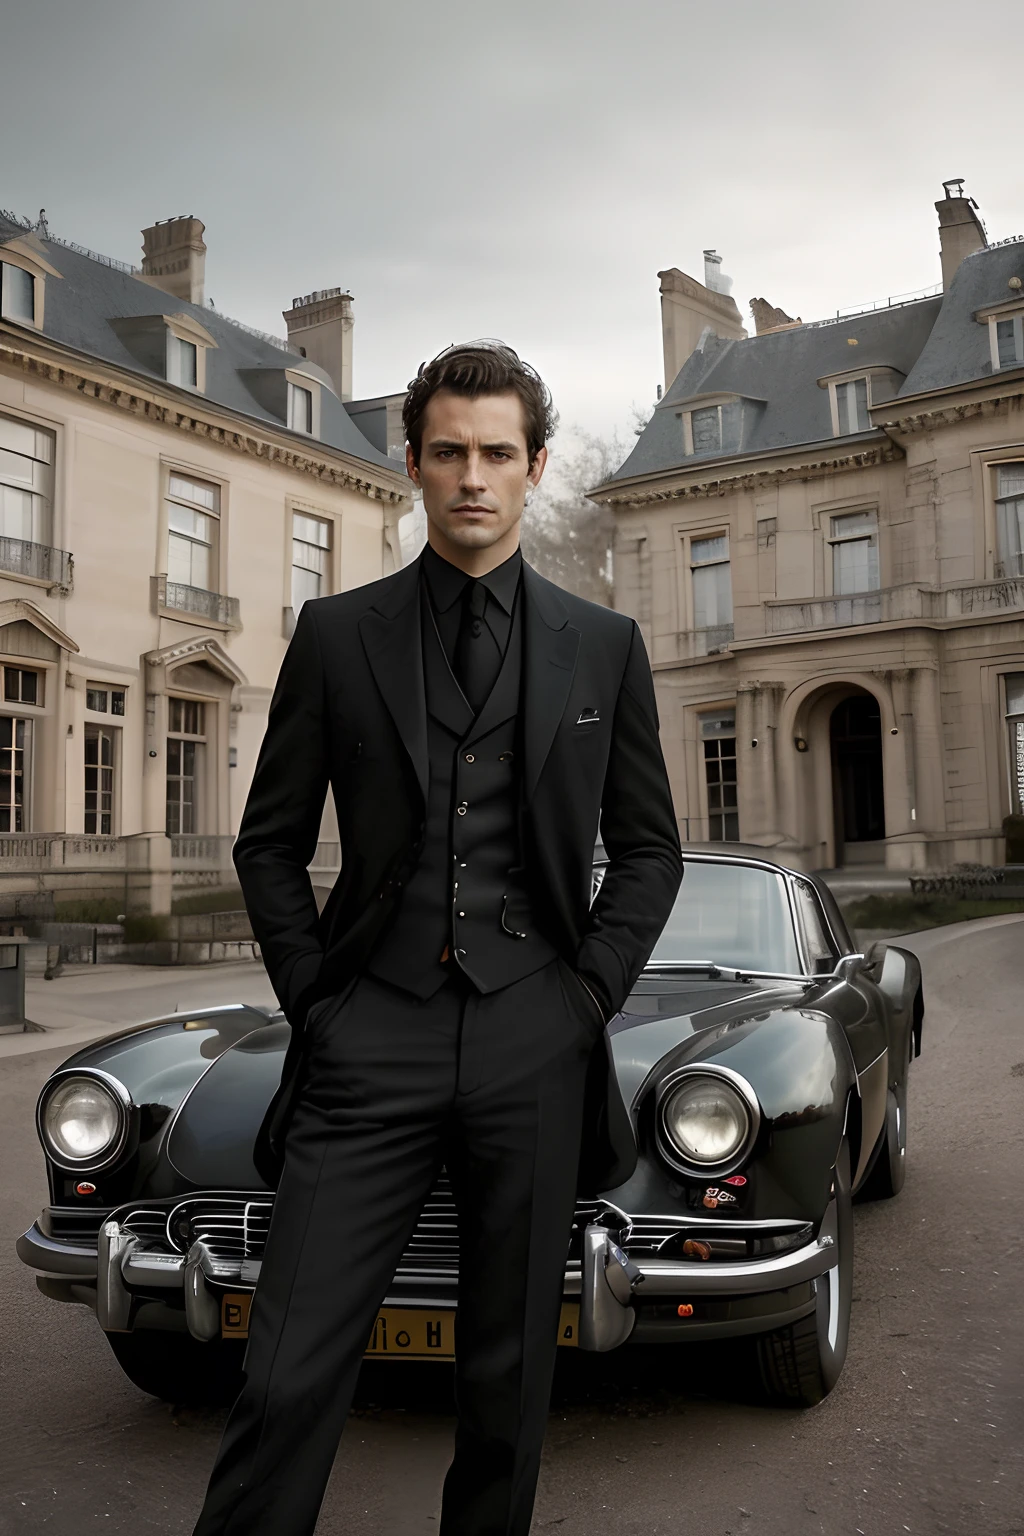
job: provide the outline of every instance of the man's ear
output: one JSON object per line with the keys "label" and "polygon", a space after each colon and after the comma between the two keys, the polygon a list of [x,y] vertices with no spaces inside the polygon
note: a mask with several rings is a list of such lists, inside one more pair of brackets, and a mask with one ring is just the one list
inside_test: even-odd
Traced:
{"label": "man's ear", "polygon": [[422,488],[419,472],[411,445],[406,441],[405,448],[405,453],[407,474],[417,488]]}
{"label": "man's ear", "polygon": [[540,482],[548,459],[548,449],[542,445],[528,471],[527,478],[529,483],[535,488]]}

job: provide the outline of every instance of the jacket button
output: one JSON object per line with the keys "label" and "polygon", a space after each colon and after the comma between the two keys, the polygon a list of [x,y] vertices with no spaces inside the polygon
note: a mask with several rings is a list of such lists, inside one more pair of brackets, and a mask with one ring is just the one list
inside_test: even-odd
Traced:
{"label": "jacket button", "polygon": [[464,802],[457,807],[457,812],[460,816],[464,816],[467,812],[467,804]]}
{"label": "jacket button", "polygon": [[464,919],[466,915],[464,911],[459,911],[458,913],[458,917]]}
{"label": "jacket button", "polygon": [[465,753],[465,762],[472,764],[475,760],[475,756],[471,753]]}

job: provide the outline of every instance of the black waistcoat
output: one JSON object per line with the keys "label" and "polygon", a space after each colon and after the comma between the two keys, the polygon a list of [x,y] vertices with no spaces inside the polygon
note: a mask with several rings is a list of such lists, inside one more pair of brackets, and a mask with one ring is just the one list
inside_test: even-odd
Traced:
{"label": "black waistcoat", "polygon": [[423,998],[433,995],[456,963],[481,993],[494,991],[526,976],[555,958],[555,948],[538,932],[531,910],[521,858],[519,826],[521,763],[518,726],[522,667],[522,603],[517,598],[506,652],[494,686],[476,719],[453,674],[439,638],[427,594],[421,593],[421,609],[429,759],[429,781],[423,853],[404,890],[392,924],[376,946],[367,967],[372,973]]}

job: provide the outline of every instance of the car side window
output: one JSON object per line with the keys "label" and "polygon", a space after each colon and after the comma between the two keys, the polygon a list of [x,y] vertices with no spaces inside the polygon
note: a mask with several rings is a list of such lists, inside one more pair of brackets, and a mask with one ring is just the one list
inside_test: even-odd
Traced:
{"label": "car side window", "polygon": [[821,913],[816,894],[810,884],[801,880],[794,880],[793,884],[799,921],[806,951],[810,960],[812,974],[825,974],[832,971],[838,958],[838,950],[829,935]]}

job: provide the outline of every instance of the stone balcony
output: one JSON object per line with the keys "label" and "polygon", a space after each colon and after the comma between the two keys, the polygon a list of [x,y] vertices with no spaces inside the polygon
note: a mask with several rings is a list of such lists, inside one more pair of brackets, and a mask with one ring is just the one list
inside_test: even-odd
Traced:
{"label": "stone balcony", "polygon": [[16,538],[2,536],[0,540],[0,573],[9,573],[43,583],[56,595],[68,595],[73,584],[73,557],[68,551]]}
{"label": "stone balcony", "polygon": [[780,635],[919,619],[934,620],[993,615],[1011,611],[1024,611],[1024,580],[1023,576],[970,584],[939,588],[910,584],[856,594],[798,600],[769,600],[764,605],[766,635]]}
{"label": "stone balcony", "polygon": [[238,630],[242,628],[239,602],[237,598],[171,581],[163,574],[153,578],[153,598],[156,610],[161,615],[215,626],[227,630]]}

